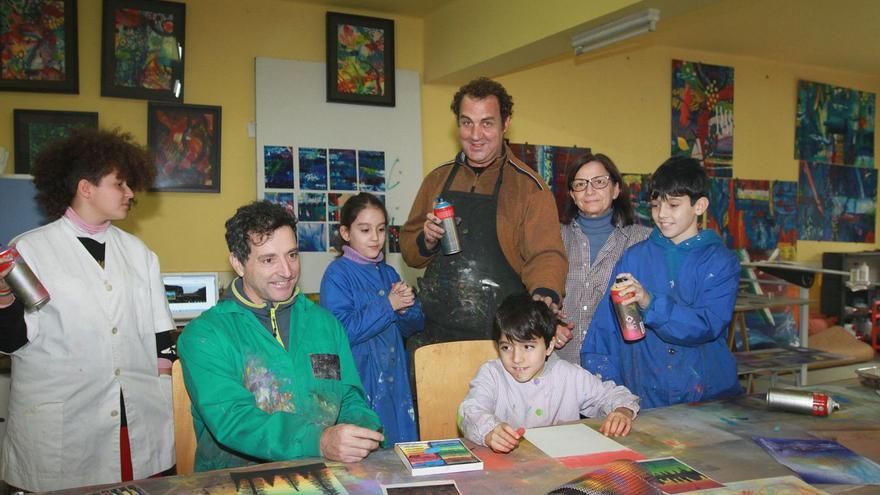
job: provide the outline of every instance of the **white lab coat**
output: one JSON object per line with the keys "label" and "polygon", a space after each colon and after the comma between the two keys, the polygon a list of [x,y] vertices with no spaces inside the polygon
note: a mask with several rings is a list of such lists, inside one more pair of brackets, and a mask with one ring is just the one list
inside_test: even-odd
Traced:
{"label": "white lab coat", "polygon": [[38,311],[25,313],[29,343],[12,353],[12,380],[7,431],[0,458],[0,475],[9,484],[36,492],[120,481],[120,387],[124,395],[135,480],[166,470],[174,464],[174,447],[170,376],[158,376],[155,334],[174,328],[166,301],[157,256],[135,237],[113,226],[104,233],[105,266],[103,270],[80,242],[72,222],[63,218],[24,234],[15,242],[20,253],[47,289],[52,300]]}

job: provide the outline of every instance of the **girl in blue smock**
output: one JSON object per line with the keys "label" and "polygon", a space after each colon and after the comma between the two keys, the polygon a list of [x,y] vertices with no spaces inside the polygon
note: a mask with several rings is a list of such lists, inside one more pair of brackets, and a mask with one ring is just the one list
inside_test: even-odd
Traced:
{"label": "girl in blue smock", "polygon": [[325,271],[321,284],[320,303],[334,314],[346,329],[357,368],[367,396],[367,401],[379,417],[383,425],[386,441],[392,443],[418,440],[403,339],[422,330],[424,326],[424,315],[411,286],[402,281],[395,269],[385,263],[383,250],[386,238],[387,213],[384,204],[373,194],[361,193],[347,200],[340,213],[340,232],[342,253]]}

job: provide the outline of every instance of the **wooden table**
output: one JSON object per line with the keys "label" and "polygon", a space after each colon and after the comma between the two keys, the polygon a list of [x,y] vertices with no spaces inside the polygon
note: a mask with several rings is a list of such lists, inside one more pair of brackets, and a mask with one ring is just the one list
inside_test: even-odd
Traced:
{"label": "wooden table", "polygon": [[[752,440],[753,436],[788,438],[834,438],[859,453],[880,462],[880,397],[873,389],[861,386],[855,378],[814,388],[830,393],[843,407],[831,417],[823,418],[767,410],[762,395],[742,396],[736,399],[691,405],[680,405],[643,411],[634,424],[633,432],[619,441],[649,458],[674,456],[722,483],[758,478],[792,475],[791,471],[774,460]],[[380,484],[437,479],[455,479],[463,494],[540,494],[582,474],[590,469],[568,469],[526,441],[510,455],[497,455],[481,447],[474,450],[486,463],[483,471],[413,478],[407,474],[391,449],[374,452],[363,462],[355,464],[327,463],[335,475],[352,495],[381,493]],[[223,470],[184,476],[136,481],[136,485],[153,495],[208,494],[235,494],[228,470]],[[851,485],[818,485],[829,493],[877,494],[878,487],[862,487]],[[321,461],[313,459],[304,461],[276,463],[250,467],[246,470],[259,470]],[[65,491],[78,494],[94,492],[96,487]],[[586,424],[597,428],[600,420],[585,420]]]}

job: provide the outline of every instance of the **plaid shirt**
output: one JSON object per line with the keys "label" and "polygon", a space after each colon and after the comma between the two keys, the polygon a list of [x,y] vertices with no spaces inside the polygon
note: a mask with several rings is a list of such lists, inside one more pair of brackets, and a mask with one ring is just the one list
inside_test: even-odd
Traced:
{"label": "plaid shirt", "polygon": [[589,240],[575,220],[567,225],[561,225],[561,232],[569,263],[563,309],[569,321],[575,323],[572,340],[563,348],[556,351],[559,357],[580,366],[580,350],[597,305],[602,298],[612,276],[612,271],[625,250],[629,247],[647,238],[651,231],[649,227],[639,225],[619,226],[612,232],[596,257],[594,263],[590,267],[590,247]]}

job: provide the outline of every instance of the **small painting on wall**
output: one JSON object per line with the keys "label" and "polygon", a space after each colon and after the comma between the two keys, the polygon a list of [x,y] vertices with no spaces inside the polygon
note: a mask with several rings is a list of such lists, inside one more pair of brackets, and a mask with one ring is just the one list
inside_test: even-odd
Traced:
{"label": "small painting on wall", "polygon": [[157,171],[156,179],[151,190],[158,191],[201,192],[220,192],[221,107],[215,106],[150,102],[148,106],[148,146],[153,154]]}
{"label": "small painting on wall", "polygon": [[98,112],[80,112],[33,110],[14,109],[13,113],[14,129],[15,174],[31,174],[36,157],[46,146],[56,140],[68,137],[74,129],[82,127],[98,128]]}
{"label": "small painting on wall", "polygon": [[385,106],[395,106],[394,31],[394,20],[337,13],[328,11],[326,19],[327,57],[327,101]]}

